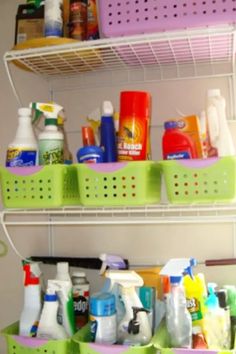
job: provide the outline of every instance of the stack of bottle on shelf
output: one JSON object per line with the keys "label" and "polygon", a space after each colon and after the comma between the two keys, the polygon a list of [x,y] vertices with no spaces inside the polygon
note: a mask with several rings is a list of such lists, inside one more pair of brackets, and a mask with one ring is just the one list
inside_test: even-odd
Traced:
{"label": "stack of bottle on shelf", "polygon": [[19,5],[16,17],[15,40],[15,45],[31,39],[47,37],[63,37],[70,38],[81,41],[86,40],[93,40],[99,38],[97,11],[97,7],[96,0],[27,0],[27,3]]}
{"label": "stack of bottle on shelf", "polygon": [[[148,92],[138,91],[122,91],[120,95],[120,114],[115,113],[112,103],[108,101],[103,102],[100,117],[88,120],[88,126],[82,126],[82,135],[83,147],[78,150],[76,156],[79,163],[90,163],[126,161],[143,161],[151,159],[150,127],[151,113],[151,96]],[[226,117],[225,100],[218,89],[208,90],[207,97],[206,110],[202,111],[200,118],[196,115],[182,117],[169,120],[164,123],[164,132],[162,138],[162,154],[164,160],[183,159],[201,159],[213,157],[235,156],[235,149]],[[73,162],[73,156],[69,150],[67,138],[64,127],[65,116],[63,107],[55,103],[31,103],[29,108],[19,108],[19,123],[15,139],[8,147],[6,166],[10,167],[17,166],[26,166],[71,163]],[[45,116],[45,129],[38,136],[38,143],[35,137],[31,116],[33,111],[33,121],[36,125],[41,114]]]}
{"label": "stack of bottle on shelf", "polygon": [[[138,270],[129,270],[126,262],[120,256],[103,254],[100,258],[103,262],[100,274],[105,275],[105,281],[101,290],[90,295],[89,291],[90,287],[84,272],[73,272],[71,282],[68,263],[64,262],[57,263],[57,273],[55,279],[48,281],[43,303],[41,301],[41,274],[38,263],[24,263],[23,267],[25,275],[24,288],[24,304],[19,323],[19,334],[25,336],[56,340],[70,338],[79,330],[86,328],[90,334],[90,342],[109,345],[120,344],[136,346],[143,346],[158,340],[158,336],[163,334],[163,330],[169,334],[168,348],[189,348],[205,350],[229,350],[235,348],[236,313],[236,286],[226,285],[220,288],[214,283],[205,284],[205,278],[203,273],[194,274],[192,268],[197,264],[195,259],[189,258],[170,259],[158,274],[154,274],[153,284],[145,285],[146,280]],[[158,276],[162,285],[161,292],[157,291],[157,280]]]}

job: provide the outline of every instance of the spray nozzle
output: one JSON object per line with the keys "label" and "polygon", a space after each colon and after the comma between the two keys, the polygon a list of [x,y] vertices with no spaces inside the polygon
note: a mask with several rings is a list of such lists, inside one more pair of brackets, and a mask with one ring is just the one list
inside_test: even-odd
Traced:
{"label": "spray nozzle", "polygon": [[59,112],[63,111],[63,107],[55,103],[44,103],[32,102],[34,103],[30,103],[30,108],[32,108],[33,112],[33,123],[36,123],[40,118],[43,114],[46,119],[45,118],[45,123],[47,120],[47,124],[48,123],[47,119],[52,119],[56,121],[56,124],[54,125],[57,125],[57,123]]}
{"label": "spray nozzle", "polygon": [[209,308],[214,309],[219,307],[219,300],[215,292],[217,285],[216,283],[208,283],[208,292],[209,294],[206,301],[206,306]]}
{"label": "spray nozzle", "polygon": [[41,271],[39,267],[38,263],[29,263],[25,262],[23,265],[24,277],[24,284],[25,286],[32,285],[38,285],[40,281],[39,280],[40,274],[41,276]]}
{"label": "spray nozzle", "polygon": [[111,102],[109,101],[103,101],[102,108],[102,116],[113,116],[114,112],[113,106]]}
{"label": "spray nozzle", "polygon": [[115,270],[124,269],[128,269],[127,265],[124,259],[121,257],[117,255],[101,254],[99,258],[102,262],[102,265],[100,270],[100,274],[104,274],[107,268],[109,268]]}
{"label": "spray nozzle", "polygon": [[133,335],[139,334],[140,330],[140,323],[138,319],[137,318],[137,314],[140,312],[150,313],[148,312],[150,311],[142,307],[137,307],[133,306],[132,308],[133,312],[133,319],[129,321],[128,328],[128,333],[131,334],[135,334]]}
{"label": "spray nozzle", "polygon": [[174,259],[170,259],[162,269],[161,268],[160,275],[171,276],[180,276],[187,273],[193,278],[192,267],[196,265],[196,259],[192,258],[178,258]]}

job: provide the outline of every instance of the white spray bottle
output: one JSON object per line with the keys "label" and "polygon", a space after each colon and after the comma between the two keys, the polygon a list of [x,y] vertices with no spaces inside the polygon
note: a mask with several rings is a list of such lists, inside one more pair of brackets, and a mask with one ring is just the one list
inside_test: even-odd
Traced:
{"label": "white spray bottle", "polygon": [[42,312],[40,317],[37,335],[38,338],[54,340],[65,339],[69,337],[69,336],[66,332],[65,328],[57,322],[57,315],[59,303],[58,300],[58,295],[56,294],[57,288],[49,281],[48,289],[44,297],[44,303]]}
{"label": "white spray bottle", "polygon": [[122,300],[124,304],[125,310],[125,315],[118,324],[118,331],[117,335],[118,339],[118,343],[122,344],[133,345],[145,345],[149,343],[152,335],[151,328],[148,318],[147,311],[148,310],[144,309],[140,299],[136,291],[135,287],[139,287],[143,285],[143,280],[135,271],[125,270],[106,270],[105,276],[110,279],[114,283],[120,284],[120,288]]}
{"label": "white spray bottle", "polygon": [[226,103],[224,97],[222,97],[219,89],[212,89],[207,91],[207,101],[206,105],[207,105],[206,109],[207,113],[207,120],[209,132],[210,142],[213,147],[217,149],[218,155],[219,157],[226,156],[235,156],[235,150],[231,134],[228,126],[225,109]]}
{"label": "white spray bottle", "polygon": [[55,103],[31,103],[31,108],[37,112],[41,112],[45,117],[45,129],[38,135],[39,155],[39,165],[62,164],[64,163],[64,136],[62,132],[58,128],[58,116],[59,112],[63,110],[63,107]]}

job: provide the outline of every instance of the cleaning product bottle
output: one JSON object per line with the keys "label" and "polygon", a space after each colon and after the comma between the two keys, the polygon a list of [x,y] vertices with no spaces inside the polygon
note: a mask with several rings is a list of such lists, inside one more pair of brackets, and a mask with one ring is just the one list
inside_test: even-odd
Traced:
{"label": "cleaning product bottle", "polygon": [[114,110],[111,102],[109,101],[104,101],[102,107],[102,113],[100,129],[101,138],[101,142],[100,146],[104,151],[104,162],[116,162],[117,160],[117,151],[116,134],[113,116],[114,112]]}
{"label": "cleaning product bottle", "polygon": [[[135,287],[139,287],[143,285],[143,280],[135,271],[125,270],[106,270],[105,276],[121,286],[121,294],[122,300],[124,304],[125,310],[125,315],[118,324],[117,340],[119,344],[138,345],[144,345],[150,342],[152,334],[151,327],[148,318],[147,314],[147,310],[143,308],[141,301],[136,291]],[[137,321],[138,325],[136,327]]]}
{"label": "cleaning product bottle", "polygon": [[136,91],[125,91],[120,93],[120,114],[119,121],[118,144],[118,161],[127,160],[127,161],[146,160],[148,159],[149,149],[149,130],[151,111],[151,97],[148,92]]}
{"label": "cleaning product bottle", "polygon": [[18,119],[18,126],[15,137],[11,144],[10,143],[7,150],[6,163],[6,167],[27,166],[32,166],[37,164],[37,152],[38,150],[37,141],[35,137],[31,121],[32,110],[29,108],[20,108],[18,111],[19,118]]}
{"label": "cleaning product bottle", "polygon": [[230,347],[233,348],[234,348],[236,343],[235,339],[236,327],[236,286],[232,285],[225,285],[224,288],[227,292],[227,296],[226,297],[227,301],[227,305],[229,306],[230,315],[231,329],[231,343]]}
{"label": "cleaning product bottle", "polygon": [[226,156],[235,156],[235,150],[232,138],[227,121],[226,114],[226,103],[224,98],[221,94],[220,89],[212,89],[207,91],[207,97],[206,107],[207,117],[207,121],[209,132],[210,142],[212,146],[216,149],[219,157]]}
{"label": "cleaning product bottle", "polygon": [[212,283],[208,283],[208,289],[209,295],[206,301],[206,312],[204,318],[204,333],[208,347],[209,349],[218,350],[224,350],[230,348],[226,348],[228,342],[225,338],[229,336],[230,329],[227,322],[225,317],[225,313],[224,309],[220,308],[218,299],[215,293],[216,284]]}
{"label": "cleaning product bottle", "polygon": [[65,118],[63,112],[62,114],[63,110],[58,116],[58,118],[57,122],[59,133],[60,131],[63,135],[64,144],[63,153],[63,158],[64,164],[66,164],[68,165],[73,163],[73,156],[69,149],[69,146],[66,132],[64,126]]}
{"label": "cleaning product bottle", "polygon": [[178,129],[178,123],[175,121],[168,121],[164,123],[165,130],[162,139],[162,152],[164,160],[181,159],[190,159],[198,157],[197,151],[195,143],[190,136],[183,132]]}
{"label": "cleaning product bottle", "polygon": [[102,148],[98,146],[95,145],[95,138],[93,130],[90,126],[83,126],[82,129],[82,133],[83,147],[78,150],[77,153],[77,161],[80,163],[99,163],[104,162],[104,152]]}
{"label": "cleaning product bottle", "polygon": [[39,165],[59,164],[63,164],[64,138],[63,133],[58,130],[57,122],[58,118],[58,114],[63,108],[63,107],[54,103],[31,103],[32,108],[42,113],[45,117],[45,129],[40,133],[38,137],[39,145]]}
{"label": "cleaning product bottle", "polygon": [[101,293],[96,293],[91,295],[89,305],[90,317],[89,315],[91,325],[90,329],[93,341],[97,343],[112,344],[116,343],[117,337],[117,328],[116,309],[115,298],[114,294],[103,292],[99,292]]}
{"label": "cleaning product bottle", "polygon": [[116,313],[117,323],[119,323],[124,316],[125,315],[125,311],[124,304],[121,298],[121,296],[120,285],[115,281],[106,274],[106,272],[107,269],[115,270],[128,269],[128,264],[123,258],[118,255],[105,254],[101,254],[99,258],[102,262],[102,265],[100,271],[100,275],[106,275],[106,279],[103,287],[101,291],[102,292],[107,292],[111,293],[115,296],[116,308]]}
{"label": "cleaning product bottle", "polygon": [[223,341],[224,341],[223,348],[227,350],[232,348],[231,345],[231,330],[230,313],[230,309],[228,305],[227,304],[227,290],[225,289],[220,289],[216,291],[217,298],[218,296],[219,304],[220,308],[224,310],[225,318],[225,328],[224,326],[225,331],[223,331],[222,336],[224,338]]}
{"label": "cleaning product bottle", "polygon": [[72,289],[73,297],[74,309],[75,317],[76,329],[78,330],[84,326],[88,322],[89,314],[89,292],[90,286],[88,280],[87,280],[85,272],[80,272],[76,271],[78,272],[73,272],[72,277],[72,283],[73,285]]}
{"label": "cleaning product bottle", "polygon": [[167,329],[169,333],[171,340],[171,346],[175,348],[192,348],[192,321],[191,316],[187,308],[186,300],[185,295],[184,288],[182,284],[182,276],[180,275],[178,276],[170,276],[170,281],[171,289],[166,301],[166,317]]}
{"label": "cleaning product bottle", "polygon": [[64,327],[57,322],[57,312],[59,303],[58,302],[58,297],[54,289],[51,289],[50,286],[47,290],[47,292],[44,297],[44,303],[41,316],[40,317],[38,329],[37,333],[37,337],[39,338],[52,340],[65,339],[69,336],[68,335],[65,330]]}
{"label": "cleaning product bottle", "polygon": [[62,324],[68,336],[72,336],[75,332],[76,331],[75,322],[75,318],[73,305],[73,301],[71,283],[67,280],[59,280],[53,279],[55,280],[49,280],[48,282],[48,286],[55,289],[57,294],[59,298],[59,302],[61,306],[62,310]]}
{"label": "cleaning product bottle", "polygon": [[62,37],[63,29],[63,25],[62,8],[63,0],[45,0],[44,23],[45,21],[44,28],[45,37]]}
{"label": "cleaning product bottle", "polygon": [[40,316],[42,306],[41,301],[41,290],[40,281],[39,277],[41,272],[37,263],[23,263],[24,279],[24,304],[23,309],[20,316],[19,327],[19,335],[26,336],[35,337],[37,333],[38,323]]}

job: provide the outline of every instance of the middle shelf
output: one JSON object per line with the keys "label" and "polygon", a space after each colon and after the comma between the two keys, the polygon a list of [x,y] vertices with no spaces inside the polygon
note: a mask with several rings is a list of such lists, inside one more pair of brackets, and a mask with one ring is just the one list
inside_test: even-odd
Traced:
{"label": "middle shelf", "polygon": [[55,225],[59,226],[76,225],[122,225],[168,224],[209,223],[219,223],[236,222],[236,204],[189,205],[183,206],[175,206],[168,204],[162,204],[158,205],[149,205],[141,207],[118,207],[114,208],[110,207],[102,208],[74,207],[67,207],[59,209],[38,209],[34,210],[30,209],[15,209],[3,210],[1,213],[1,222],[6,226],[30,226]]}

